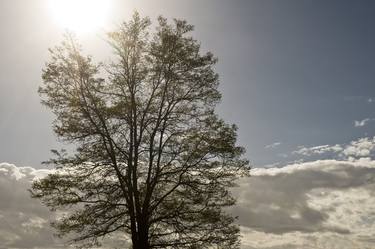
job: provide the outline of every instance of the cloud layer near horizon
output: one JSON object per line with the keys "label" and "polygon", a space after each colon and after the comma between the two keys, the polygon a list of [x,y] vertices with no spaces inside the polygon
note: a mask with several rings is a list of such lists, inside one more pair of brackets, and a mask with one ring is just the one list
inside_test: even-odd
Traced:
{"label": "cloud layer near horizon", "polygon": [[375,248],[375,239],[375,212],[373,208],[375,204],[375,161],[366,159],[354,161],[322,160],[288,165],[281,168],[262,168],[254,169],[251,178],[242,181],[239,189],[236,193],[238,197],[238,204],[234,209],[234,213],[239,216],[239,222],[242,227],[244,248],[311,248],[322,249],[345,248]]}
{"label": "cloud layer near horizon", "polygon": [[[317,248],[315,249],[375,248],[375,212],[373,208],[375,204],[375,161],[367,159],[352,161],[324,160],[288,165],[281,168],[261,168],[253,169],[251,178],[240,180],[240,186],[233,191],[238,198],[238,204],[230,210],[234,215],[238,215],[243,237],[242,242],[244,249]],[[0,249],[11,248],[38,248],[53,249],[62,247],[62,242],[53,237],[53,232],[49,226],[49,221],[55,217],[36,200],[31,200],[27,191],[32,180],[46,175],[51,171],[26,167],[18,167],[12,164],[0,163]]]}
{"label": "cloud layer near horizon", "polygon": [[27,190],[34,179],[47,175],[51,171],[43,169],[38,170],[30,167],[18,167],[14,165],[6,163],[0,163],[0,249],[13,248],[59,248],[60,244],[53,236],[53,232],[49,226],[49,221],[53,219],[53,215],[46,207],[42,206],[39,201],[31,199]]}

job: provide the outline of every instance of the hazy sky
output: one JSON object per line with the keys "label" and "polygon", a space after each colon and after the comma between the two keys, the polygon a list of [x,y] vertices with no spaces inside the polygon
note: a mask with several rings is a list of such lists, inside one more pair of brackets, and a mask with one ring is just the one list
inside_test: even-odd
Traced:
{"label": "hazy sky", "polygon": [[[104,41],[105,33],[123,20],[127,20],[135,9],[153,19],[160,14],[170,17],[184,18],[196,26],[195,37],[200,40],[204,49],[212,51],[220,59],[216,69],[220,75],[223,101],[217,110],[223,117],[239,126],[239,142],[247,148],[249,158],[256,166],[295,160],[291,152],[299,146],[345,143],[357,138],[374,134],[375,80],[375,1],[369,1],[225,1],[144,1],[108,0],[114,3],[108,26],[90,33],[78,35],[87,52],[96,55],[100,59],[107,59],[109,55]],[[40,105],[37,89],[41,81],[41,70],[48,57],[47,48],[55,45],[61,40],[64,29],[55,22],[47,6],[47,0],[2,0],[0,4],[0,28],[1,32],[0,55],[0,161],[38,167],[40,162],[49,158],[49,149],[59,147],[51,131],[51,116],[48,110]],[[362,126],[355,127],[355,122],[367,119]],[[276,146],[264,147],[277,142]]]}
{"label": "hazy sky", "polygon": [[[315,0],[245,0],[241,1],[201,0],[176,1],[170,0],[108,0],[112,7],[107,25],[92,32],[76,34],[87,52],[99,60],[109,60],[110,54],[105,42],[105,32],[109,31],[123,20],[128,20],[135,9],[155,21],[157,15],[182,18],[195,25],[194,37],[201,42],[203,50],[210,50],[220,59],[216,69],[220,77],[223,100],[217,109],[221,116],[239,126],[239,143],[247,149],[247,156],[256,167],[250,180],[245,180],[235,194],[239,197],[238,205],[230,211],[240,216],[239,222],[244,236],[243,248],[281,249],[304,248],[317,249],[348,248],[375,248],[375,214],[373,210],[375,197],[375,19],[375,1]],[[0,248],[58,248],[60,241],[52,238],[48,222],[51,214],[35,200],[31,201],[25,189],[29,187],[30,180],[48,173],[40,163],[50,157],[50,149],[63,147],[56,140],[51,128],[52,115],[40,102],[37,89],[41,82],[41,71],[48,58],[48,48],[59,44],[65,29],[55,21],[48,6],[48,0],[0,0]]]}

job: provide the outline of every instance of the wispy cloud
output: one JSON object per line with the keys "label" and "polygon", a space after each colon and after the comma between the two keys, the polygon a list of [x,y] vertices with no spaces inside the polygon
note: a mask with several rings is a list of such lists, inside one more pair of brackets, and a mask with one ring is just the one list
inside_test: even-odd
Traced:
{"label": "wispy cloud", "polygon": [[327,155],[332,158],[336,156],[336,157],[347,160],[352,160],[371,156],[374,151],[375,153],[375,137],[367,137],[363,138],[360,138],[347,144],[323,145],[316,146],[312,147],[299,146],[297,150],[293,151],[292,154],[305,156],[320,155]]}
{"label": "wispy cloud", "polygon": [[334,145],[322,145],[311,147],[299,146],[297,150],[292,152],[294,154],[305,155],[303,156],[319,155],[326,153],[331,152],[335,153],[340,152],[343,150],[342,146],[338,144]]}
{"label": "wispy cloud", "polygon": [[274,142],[274,143],[267,145],[263,148],[267,149],[273,149],[281,145],[283,143],[279,142]]}
{"label": "wispy cloud", "polygon": [[286,153],[278,153],[277,156],[285,159],[286,158],[287,158],[290,156]]}
{"label": "wispy cloud", "polygon": [[371,121],[373,121],[373,119],[367,118],[366,119],[360,120],[359,121],[355,120],[354,122],[354,126],[357,127],[362,127],[366,125]]}

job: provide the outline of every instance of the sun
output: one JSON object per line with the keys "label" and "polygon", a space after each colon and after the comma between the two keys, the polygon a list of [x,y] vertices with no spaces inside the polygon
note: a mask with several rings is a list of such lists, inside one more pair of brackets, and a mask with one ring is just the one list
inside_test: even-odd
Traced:
{"label": "sun", "polygon": [[99,28],[103,28],[108,20],[108,18],[111,6],[111,0],[48,0],[50,12],[53,17],[58,24],[64,28],[74,32],[83,33],[89,32],[95,30]]}

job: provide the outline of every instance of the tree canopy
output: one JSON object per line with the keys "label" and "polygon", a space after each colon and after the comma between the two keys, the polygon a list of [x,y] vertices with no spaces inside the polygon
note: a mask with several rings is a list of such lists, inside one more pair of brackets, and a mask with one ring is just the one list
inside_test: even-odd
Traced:
{"label": "tree canopy", "polygon": [[215,112],[215,108],[221,97],[218,87],[218,77],[213,68],[217,60],[212,53],[202,53],[198,42],[190,36],[193,26],[182,20],[168,21],[160,16],[155,29],[151,29],[150,20],[135,13],[131,20],[122,24],[117,30],[108,34],[108,41],[114,53],[112,63],[95,63],[90,56],[85,56],[76,41],[69,36],[62,44],[50,50],[51,55],[42,73],[43,83],[39,90],[43,104],[50,108],[56,116],[52,127],[60,140],[76,145],[74,153],[54,151],[56,156],[48,162],[57,167],[55,172],[33,183],[31,191],[32,197],[37,198],[53,210],[65,210],[64,215],[52,223],[59,236],[73,236],[72,242],[82,246],[91,246],[100,243],[102,238],[112,233],[127,234],[134,249],[163,248],[238,248],[239,229],[231,215],[224,209],[236,203],[228,188],[235,186],[235,179],[249,174],[248,161],[243,158],[244,149],[236,145],[236,126],[225,123]]}

